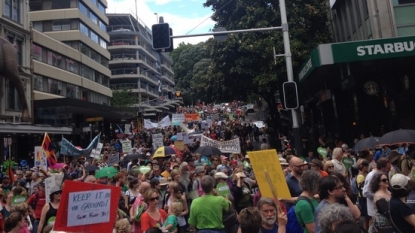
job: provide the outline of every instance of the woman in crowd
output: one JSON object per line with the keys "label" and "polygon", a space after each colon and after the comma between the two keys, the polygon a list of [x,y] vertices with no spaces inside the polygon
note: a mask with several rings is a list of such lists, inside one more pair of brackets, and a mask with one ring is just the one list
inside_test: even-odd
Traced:
{"label": "woman in crowd", "polygon": [[317,159],[312,159],[310,163],[309,163],[312,170],[313,170],[317,171],[320,175],[322,177],[328,176],[328,174],[325,170],[324,172],[324,166],[321,160]]}
{"label": "woman in crowd", "polygon": [[32,229],[32,224],[29,215],[29,208],[27,203],[23,202],[12,207],[12,212],[17,212],[21,214],[24,218],[25,222],[24,227],[22,227],[19,231],[19,233],[30,233]]}
{"label": "woman in crowd", "polygon": [[355,181],[356,182],[356,186],[358,193],[358,199],[359,209],[361,213],[361,216],[364,217],[364,220],[363,227],[366,230],[370,229],[369,228],[369,224],[370,218],[367,213],[367,200],[363,195],[363,184],[364,186],[365,179],[368,173],[369,166],[369,162],[365,159],[359,159],[356,164],[359,171]]}
{"label": "woman in crowd", "polygon": [[373,177],[369,185],[372,193],[374,193],[373,204],[374,202],[374,215],[372,218],[372,224],[370,228],[369,232],[392,232],[393,228],[388,215],[388,207],[391,196],[391,194],[388,189],[389,187],[389,181],[387,175],[381,172],[377,172]]}
{"label": "woman in crowd", "polygon": [[234,201],[235,209],[236,209],[238,213],[243,209],[253,205],[251,195],[251,189],[249,185],[243,180],[247,177],[246,176],[243,172],[239,172],[233,175],[233,187]]}
{"label": "woman in crowd", "polygon": [[138,189],[139,185],[140,184],[138,179],[134,178],[129,182],[128,186],[129,188],[125,193],[125,194],[128,198],[129,208],[134,203],[135,199],[138,195],[139,193]]}
{"label": "woman in crowd", "polygon": [[326,161],[324,164],[324,171],[325,171],[330,175],[332,175],[334,172],[334,166],[332,161]]}
{"label": "woman in crowd", "polygon": [[411,191],[412,184],[409,184],[409,177],[405,176],[402,174],[396,174],[391,178],[390,185],[392,186],[391,191],[391,196],[389,208],[392,225],[394,226],[395,232],[400,232],[404,233],[409,232],[414,232],[415,224],[415,216],[409,207],[406,203],[406,198]]}
{"label": "woman in crowd", "polygon": [[180,185],[180,189],[182,194],[187,194],[188,192],[187,188],[186,187],[183,183],[180,182],[181,174],[179,170],[178,169],[174,169],[170,172],[170,176],[172,180],[172,181],[176,182]]}
{"label": "woman in crowd", "polygon": [[160,197],[158,190],[151,188],[145,192],[144,197],[145,202],[148,204],[148,209],[142,214],[141,219],[141,229],[143,233],[147,233],[147,230],[153,227],[158,227],[163,226],[163,224],[167,217],[167,213],[162,209],[160,209],[158,204]]}
{"label": "woman in crowd", "polygon": [[4,226],[4,231],[7,233],[19,233],[19,232],[25,225],[25,221],[24,216],[23,216],[18,212],[14,212],[10,214],[8,218],[5,219]]}
{"label": "woman in crowd", "polygon": [[198,193],[199,197],[203,195],[203,191],[201,186],[201,182],[200,182],[202,177],[204,176],[206,171],[205,170],[203,166],[197,166],[195,170],[195,173],[196,177],[194,181],[193,180],[192,190],[198,190]]}
{"label": "woman in crowd", "polygon": [[318,218],[318,223],[320,227],[321,225],[321,232],[324,233],[333,233],[336,226],[339,222],[346,220],[354,220],[352,215],[349,209],[343,205],[336,203],[328,205],[321,210],[319,215]]}
{"label": "woman in crowd", "polygon": [[4,197],[5,197],[4,203],[5,202],[1,211],[0,211],[4,219],[5,218],[9,217],[9,216],[11,212],[12,204],[13,194],[10,190]]}
{"label": "woman in crowd", "polygon": [[165,196],[164,201],[165,199],[165,203],[164,207],[165,211],[168,211],[168,209],[173,202],[181,202],[183,207],[183,211],[177,216],[178,222],[178,233],[186,233],[187,229],[186,225],[187,225],[185,218],[185,217],[189,212],[189,211],[185,196],[181,194],[181,189],[178,183],[176,182],[170,182],[168,186],[168,192]]}
{"label": "woman in crowd", "polygon": [[44,228],[48,225],[54,225],[55,219],[57,215],[57,211],[60,203],[61,197],[62,192],[60,187],[58,186],[54,186],[56,187],[51,188],[50,195],[50,202],[46,204],[45,205],[42,210],[41,216],[37,233],[42,233]]}

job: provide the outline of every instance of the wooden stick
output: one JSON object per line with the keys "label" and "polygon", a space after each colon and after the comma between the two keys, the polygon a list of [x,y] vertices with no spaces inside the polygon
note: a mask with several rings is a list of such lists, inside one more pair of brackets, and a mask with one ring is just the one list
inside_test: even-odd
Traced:
{"label": "wooden stick", "polygon": [[267,170],[263,171],[265,172],[265,176],[269,186],[271,190],[272,196],[273,194],[274,201],[276,205],[277,209],[277,216],[282,212],[279,201],[275,188],[272,183],[270,176]]}

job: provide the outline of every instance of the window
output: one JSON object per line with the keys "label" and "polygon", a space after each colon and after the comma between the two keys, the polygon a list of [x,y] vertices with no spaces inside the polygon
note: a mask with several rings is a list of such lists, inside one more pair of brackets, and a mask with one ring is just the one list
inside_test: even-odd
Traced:
{"label": "window", "polygon": [[19,100],[17,91],[16,90],[14,85],[8,80],[7,79],[6,87],[7,105],[7,109],[14,110],[21,110],[21,105]]}
{"label": "window", "polygon": [[20,22],[20,0],[13,0],[12,18],[15,21]]}
{"label": "window", "polygon": [[98,5],[98,9],[103,13],[105,14],[105,10],[106,12],[104,5],[100,3]]}
{"label": "window", "polygon": [[99,26],[105,33],[106,31],[106,26],[104,22],[100,21],[99,22]]}
{"label": "window", "polygon": [[88,33],[89,30],[88,29],[84,24],[80,23],[80,30],[84,35],[89,36]]}
{"label": "window", "polygon": [[107,44],[106,41],[100,38],[99,41],[100,46],[106,49],[107,48]]}
{"label": "window", "polygon": [[62,82],[57,80],[51,79],[49,77],[48,81],[49,87],[49,93],[54,94],[61,95],[62,93]]}
{"label": "window", "polygon": [[76,74],[79,74],[79,66],[78,62],[74,61],[71,59],[67,58],[66,60],[67,68],[68,71]]}
{"label": "window", "polygon": [[108,67],[108,59],[104,58],[106,57],[101,57],[101,64],[106,67]]}
{"label": "window", "polygon": [[96,34],[92,31],[90,31],[90,37],[94,42],[99,43],[98,41],[99,41],[98,35]]}
{"label": "window", "polygon": [[95,6],[97,6],[97,0],[91,0],[92,4]]}
{"label": "window", "polygon": [[85,44],[81,43],[81,53],[82,53],[87,56],[89,57],[91,52],[91,49],[87,46]]}
{"label": "window", "polygon": [[98,53],[93,50],[91,50],[91,58],[96,61],[99,62],[100,56]]}
{"label": "window", "polygon": [[98,24],[98,20],[96,16],[92,13],[90,11],[90,15],[89,18],[96,24]]}
{"label": "window", "polygon": [[63,19],[61,25],[62,23],[62,30],[70,30],[71,28],[71,23],[70,19]]}
{"label": "window", "polygon": [[82,65],[81,70],[81,76],[86,77],[84,78],[91,79],[92,77],[92,72],[91,68],[87,67],[89,66]]}
{"label": "window", "polygon": [[59,9],[70,8],[70,3],[71,1],[54,0],[53,0],[52,1],[52,9]]}
{"label": "window", "polygon": [[11,14],[12,0],[5,0],[4,11],[3,13],[5,17],[6,17],[10,18]]}
{"label": "window", "polygon": [[32,44],[32,55],[33,59],[40,61],[42,61],[42,47],[35,44]]}
{"label": "window", "polygon": [[20,18],[21,1],[19,0],[5,0],[4,3],[4,8],[3,15],[8,18],[12,19],[13,21],[20,22]]}
{"label": "window", "polygon": [[41,32],[43,32],[43,22],[41,21],[35,21],[37,22],[33,22],[33,28]]}
{"label": "window", "polygon": [[62,29],[61,20],[55,20],[53,21],[52,22],[52,30],[55,31],[61,31]]}
{"label": "window", "polygon": [[66,97],[71,98],[79,99],[79,87],[71,84],[66,84]]}
{"label": "window", "polygon": [[88,9],[87,8],[83,3],[79,2],[79,8],[82,13],[87,16],[88,14]]}

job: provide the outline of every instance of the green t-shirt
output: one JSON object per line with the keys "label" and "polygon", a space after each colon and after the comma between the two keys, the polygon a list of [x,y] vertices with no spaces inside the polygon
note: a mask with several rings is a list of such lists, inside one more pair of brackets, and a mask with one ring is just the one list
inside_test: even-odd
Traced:
{"label": "green t-shirt", "polygon": [[178,221],[178,220],[177,216],[176,216],[172,214],[170,214],[167,218],[163,226],[163,227],[167,227],[168,225],[172,224],[172,228],[169,229],[169,232],[174,232],[177,227]]}
{"label": "green t-shirt", "polygon": [[190,209],[190,216],[188,222],[190,225],[194,226],[198,229],[224,229],[224,225],[222,219],[223,213],[229,211],[230,202],[225,199],[224,197],[220,196],[207,195],[203,195],[203,196],[195,199],[192,203]]}
{"label": "green t-shirt", "polygon": [[[306,225],[304,224],[314,223],[315,219],[314,216],[314,212],[318,205],[318,203],[314,198],[310,200],[313,204],[314,208],[311,207],[310,203],[306,200],[300,200],[296,203],[295,208],[295,213],[298,221],[301,226],[305,226]],[[307,233],[309,232],[307,228],[305,227],[303,229],[303,233]]]}

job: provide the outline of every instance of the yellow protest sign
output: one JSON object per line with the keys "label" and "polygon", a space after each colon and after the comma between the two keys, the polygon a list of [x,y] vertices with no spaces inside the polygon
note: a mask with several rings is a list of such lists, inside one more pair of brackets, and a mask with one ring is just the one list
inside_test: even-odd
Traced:
{"label": "yellow protest sign", "polygon": [[266,178],[265,171],[268,171],[271,182],[276,191],[278,198],[286,199],[290,199],[291,197],[282,168],[280,164],[278,156],[276,150],[262,150],[260,151],[248,152],[249,158],[253,169],[255,174],[256,179],[260,189],[261,195],[264,197],[274,198],[270,187]]}
{"label": "yellow protest sign", "polygon": [[175,147],[180,150],[184,150],[184,144],[185,146],[184,141],[175,141],[174,144]]}

